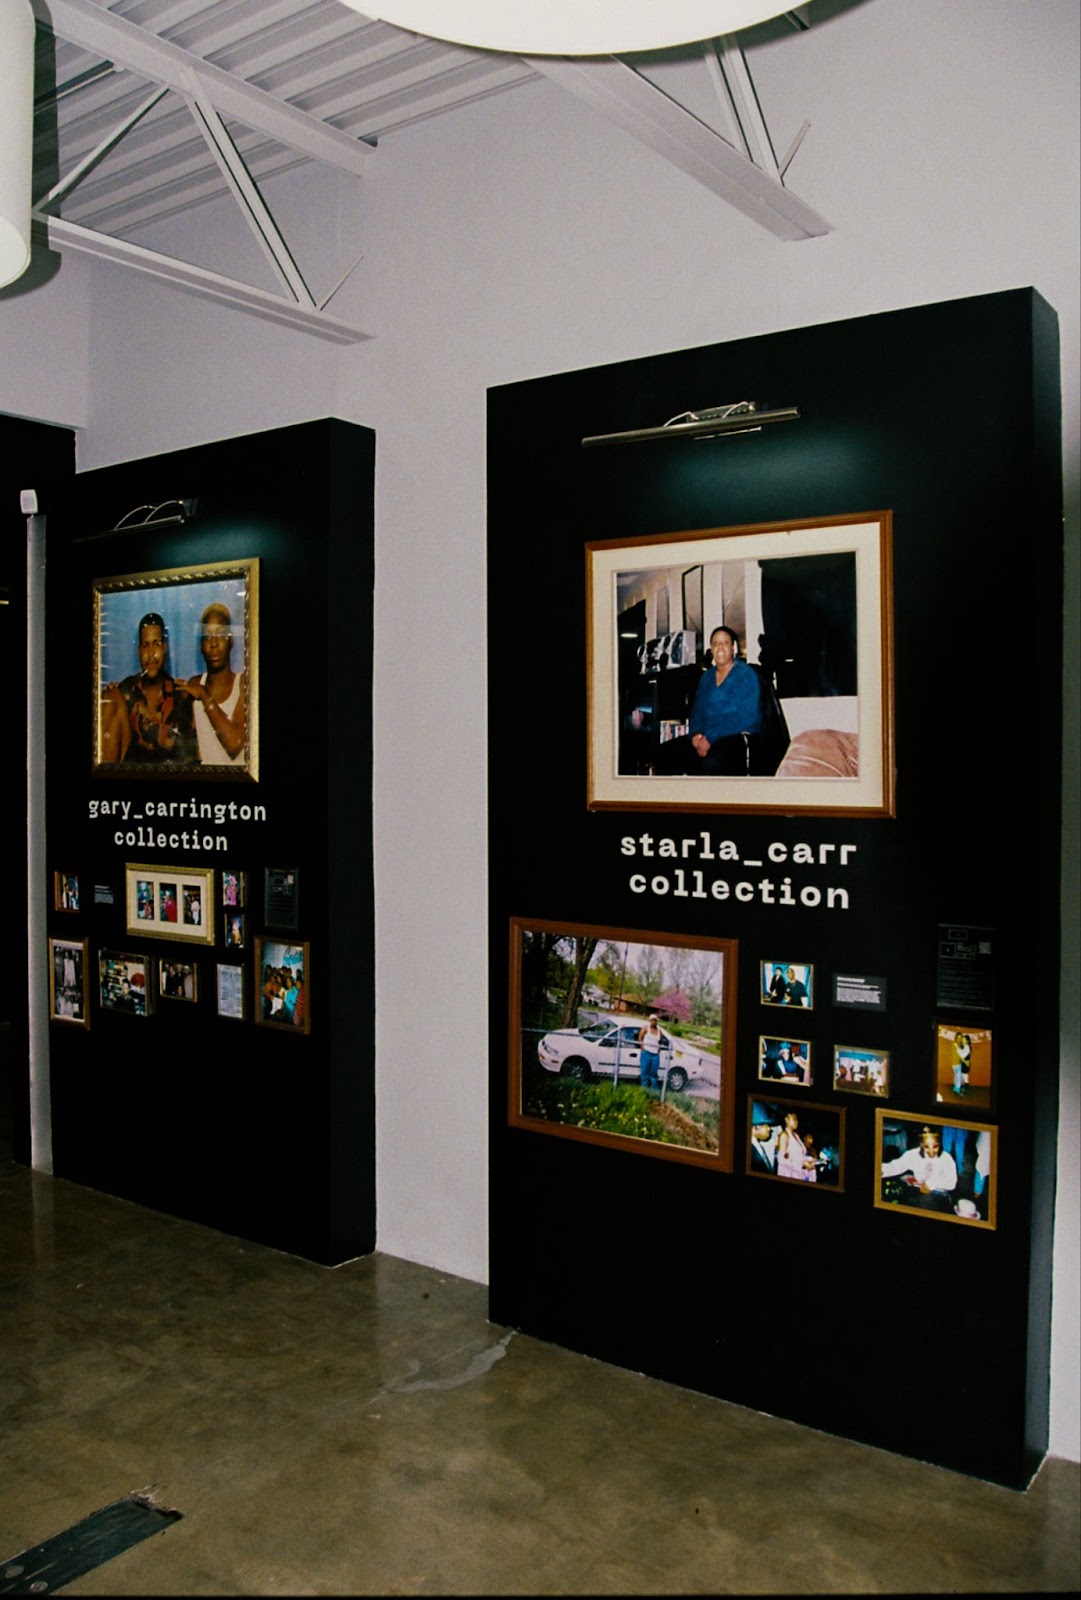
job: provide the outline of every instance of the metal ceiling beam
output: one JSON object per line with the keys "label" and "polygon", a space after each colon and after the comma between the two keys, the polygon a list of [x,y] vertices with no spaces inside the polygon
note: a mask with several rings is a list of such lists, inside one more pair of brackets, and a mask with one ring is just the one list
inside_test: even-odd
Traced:
{"label": "metal ceiling beam", "polygon": [[309,309],[243,283],[126,242],[35,211],[31,215],[50,247],[82,254],[125,267],[205,298],[254,314],[267,321],[289,327],[344,345],[360,342],[372,336],[317,309]]}
{"label": "metal ceiling beam", "polygon": [[189,80],[188,105],[246,221],[279,280],[298,303],[312,309],[315,302],[285,241],[218,113],[202,93],[198,78],[192,73]]}
{"label": "metal ceiling beam", "polygon": [[535,70],[586,103],[780,239],[792,241],[822,236],[831,231],[830,223],[712,129],[618,58],[524,57]]}
{"label": "metal ceiling beam", "polygon": [[186,74],[195,72],[209,101],[221,113],[269,135],[288,147],[356,175],[363,175],[373,150],[340,130],[142,28],[86,0],[31,0],[37,21],[58,36],[159,83],[186,93]]}

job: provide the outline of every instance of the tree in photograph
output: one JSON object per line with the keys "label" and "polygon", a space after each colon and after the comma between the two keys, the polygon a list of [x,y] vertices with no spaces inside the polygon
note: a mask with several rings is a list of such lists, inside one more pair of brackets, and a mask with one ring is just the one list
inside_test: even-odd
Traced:
{"label": "tree in photograph", "polygon": [[718,957],[708,952],[699,952],[694,955],[688,970],[687,992],[691,1002],[692,1011],[691,1022],[701,1025],[714,1025],[720,1020],[720,1008],[717,993]]}
{"label": "tree in photograph", "polygon": [[654,946],[639,946],[640,951],[634,970],[634,976],[637,992],[643,1006],[652,1006],[664,983],[664,968],[662,955]]}
{"label": "tree in photograph", "polygon": [[669,987],[653,1001],[652,1007],[657,1013],[666,1017],[674,1022],[690,1022],[692,1017],[692,1006],[690,998],[683,990],[675,987]]}
{"label": "tree in photograph", "polygon": [[573,1027],[577,1025],[577,1013],[581,1000],[581,995],[599,940],[595,938],[585,938],[577,937],[570,941],[573,948],[571,963],[570,979],[566,995],[561,1025],[565,1027]]}

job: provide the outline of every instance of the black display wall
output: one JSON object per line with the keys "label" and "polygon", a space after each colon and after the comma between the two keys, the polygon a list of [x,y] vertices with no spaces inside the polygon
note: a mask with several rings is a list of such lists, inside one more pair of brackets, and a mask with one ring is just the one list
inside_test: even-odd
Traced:
{"label": "black display wall", "polygon": [[[0,670],[11,704],[25,707],[27,684],[27,522],[21,503],[22,491],[35,491],[39,514],[48,517],[65,491],[75,470],[75,435],[67,429],[0,414],[0,533],[6,562],[0,586],[0,658]],[[19,980],[8,984],[0,1009],[0,1049],[8,1052],[0,1067],[10,1080],[3,1093],[10,1092],[12,1148],[16,1161],[28,1166],[31,1161],[27,1007],[21,955],[26,939],[28,896],[26,852],[17,852],[6,873],[0,904],[0,949],[9,953],[9,968],[19,972]],[[0,790],[0,828],[3,838],[14,841],[25,833],[27,821],[27,789],[21,764],[23,730],[20,716],[18,732],[10,742]]]}
{"label": "black display wall", "polygon": [[[374,435],[363,427],[325,419],[80,474],[63,515],[50,517],[47,536],[47,782],[49,897],[54,871],[78,873],[80,912],[49,911],[50,935],[90,940],[90,1028],[50,1021],[54,1161],[57,1175],[325,1263],[336,1263],[374,1249],[374,975],[371,829],[371,711]],[[198,773],[105,776],[91,771],[94,662],[92,587],[96,580],[246,560],[258,557],[258,779],[223,780]],[[125,864],[212,868],[217,921],[213,948],[126,932]],[[160,997],[145,1018],[103,1009],[98,992],[98,954],[104,949],[145,956],[152,988],[160,957],[195,962],[199,984],[195,1002]],[[310,947],[306,986],[309,1030],[259,1025],[254,941],[257,935]],[[157,531],[101,534],[140,508],[191,498],[198,504],[190,523]],[[245,945],[227,948],[222,917],[221,868],[244,872]],[[217,1014],[217,963],[242,965],[247,1013],[243,1021]],[[266,870],[296,873],[295,918],[287,904],[266,914]],[[161,802],[224,804],[215,822],[161,821]]]}
{"label": "black display wall", "polygon": [[[613,1363],[767,1412],[1020,1488],[1046,1452],[1052,1221],[1057,1117],[1061,599],[1061,485],[1056,316],[1034,291],[1018,290],[656,356],[502,387],[489,392],[489,614],[491,1061],[491,1317]],[[893,818],[591,811],[586,808],[586,542],[883,510],[893,513],[897,812]],[[508,919],[514,917],[739,940],[734,1172],[722,1173],[508,1125]],[[980,1116],[997,1130],[997,1226],[978,1229],[906,1210],[876,1208],[875,1100],[834,1090],[828,1063],[838,1042],[890,1051],[889,1109],[935,1120],[932,1024],[951,1010],[938,1003],[940,930],[947,925],[989,929],[994,971],[990,1009],[967,1019],[994,1032],[994,1107]],[[844,1192],[755,1178],[746,1171],[749,1097],[758,1089],[758,1036],[777,1031],[759,997],[759,962],[781,957],[814,963],[818,998],[803,1024],[819,1058],[813,1088],[790,1092],[846,1111]],[[648,833],[692,840],[704,829],[762,861],[770,844],[854,844],[844,875],[790,864],[793,884],[844,881],[847,909],[706,901],[635,892],[621,838]],[[801,420],[738,437],[582,448],[583,436],[654,426],[688,410],[747,399],[800,408]],[[886,979],[885,1011],[845,1014],[832,1003],[832,977],[847,972]]]}

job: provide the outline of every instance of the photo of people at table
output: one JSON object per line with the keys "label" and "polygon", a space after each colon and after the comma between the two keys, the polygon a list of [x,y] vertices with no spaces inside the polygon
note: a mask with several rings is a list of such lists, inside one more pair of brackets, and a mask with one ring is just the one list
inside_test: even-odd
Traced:
{"label": "photo of people at table", "polygon": [[750,1101],[746,1169],[749,1174],[840,1190],[843,1183],[843,1149],[844,1111],[826,1106],[752,1097]]}
{"label": "photo of people at table", "polygon": [[758,1077],[765,1081],[775,1081],[806,1087],[812,1083],[811,1046],[809,1041],[781,1037],[761,1036],[759,1040],[759,1058]]}
{"label": "photo of people at table", "polygon": [[876,1113],[878,1157],[876,1206],[901,1207],[978,1226],[995,1226],[995,1189],[996,1129],[985,1125],[947,1123],[916,1114],[888,1113],[881,1109]]}

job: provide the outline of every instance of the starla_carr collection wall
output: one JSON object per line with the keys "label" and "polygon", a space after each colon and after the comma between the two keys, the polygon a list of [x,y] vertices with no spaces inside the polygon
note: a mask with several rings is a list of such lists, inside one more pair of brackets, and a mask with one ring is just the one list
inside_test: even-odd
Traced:
{"label": "starla_carr collection wall", "polygon": [[328,418],[77,475],[46,533],[47,872],[52,1140],[57,1175],[328,1264],[374,1249],[374,1059],[356,1043],[375,1013],[371,821],[371,716],[374,438],[368,429]]}
{"label": "starla_carr collection wall", "polygon": [[[496,1321],[668,1381],[1017,1488],[1026,1485],[1046,1450],[1057,1100],[1062,549],[1057,327],[1053,310],[1026,288],[509,384],[489,392],[489,687],[491,1082],[491,1314]],[[781,715],[781,745],[704,776],[690,747],[710,635],[716,652]],[[654,427],[691,410],[746,402],[797,409],[799,418],[733,436],[583,446],[583,438]],[[653,1012],[662,1042],[646,1063],[639,1034]]]}

